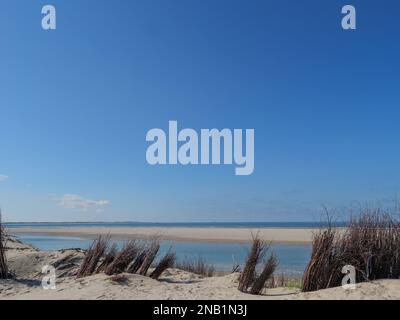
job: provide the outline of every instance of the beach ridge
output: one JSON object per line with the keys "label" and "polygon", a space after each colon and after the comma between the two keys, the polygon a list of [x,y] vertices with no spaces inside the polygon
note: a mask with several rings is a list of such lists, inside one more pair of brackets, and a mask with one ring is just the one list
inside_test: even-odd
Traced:
{"label": "beach ridge", "polygon": [[17,235],[20,234],[79,237],[91,239],[99,235],[109,234],[113,239],[120,240],[135,238],[148,238],[157,235],[163,240],[178,241],[209,242],[236,243],[243,243],[251,241],[253,235],[257,234],[261,239],[272,243],[303,244],[311,242],[313,233],[316,229],[308,228],[203,228],[197,227],[193,228],[181,227],[104,227],[72,228],[65,227],[59,228],[34,228],[29,227],[25,228],[13,228],[10,232]]}

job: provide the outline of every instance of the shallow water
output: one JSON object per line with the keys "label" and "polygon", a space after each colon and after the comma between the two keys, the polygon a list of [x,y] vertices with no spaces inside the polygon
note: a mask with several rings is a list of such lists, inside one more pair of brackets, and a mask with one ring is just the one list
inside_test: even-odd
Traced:
{"label": "shallow water", "polygon": [[[209,263],[215,265],[216,269],[222,271],[230,271],[233,265],[238,264],[242,265],[250,247],[250,244],[229,243],[187,242],[164,241],[161,245],[160,254],[161,255],[168,251],[172,247],[173,252],[176,252],[178,259],[194,259],[200,257],[204,259]],[[295,276],[300,276],[304,270],[310,257],[311,249],[310,245],[304,245],[298,244],[288,245],[272,245],[271,249],[277,256],[279,261],[278,272],[283,272]],[[91,240],[74,237],[68,237],[33,235],[20,235],[18,236],[23,242],[31,244],[42,250],[58,250],[68,248],[81,248],[85,249],[89,247]],[[121,247],[124,241],[114,241]]]}

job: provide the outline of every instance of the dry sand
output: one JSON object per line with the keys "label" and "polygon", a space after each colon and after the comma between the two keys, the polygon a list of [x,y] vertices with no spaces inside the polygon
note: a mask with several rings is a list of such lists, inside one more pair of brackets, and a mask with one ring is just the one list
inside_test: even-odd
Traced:
{"label": "dry sand", "polygon": [[[90,300],[99,299],[154,299],[158,300],[175,299],[234,299],[258,299],[262,300],[285,299],[400,299],[400,280],[383,280],[359,284],[355,290],[346,290],[342,288],[327,289],[311,293],[300,293],[298,289],[286,288],[267,289],[262,297],[242,293],[237,290],[238,273],[215,277],[206,278],[177,269],[170,269],[166,270],[159,281],[143,276],[132,274],[125,274],[126,280],[123,284],[112,281],[111,277],[104,274],[98,274],[77,280],[74,274],[82,260],[83,254],[81,250],[74,249],[50,252],[42,252],[30,246],[15,242],[9,242],[7,254],[11,269],[15,272],[17,278],[10,280],[0,280],[0,299],[86,299]],[[56,267],[57,281],[55,290],[44,290],[41,286],[41,268],[47,264],[52,264]]]}
{"label": "dry sand", "polygon": [[140,227],[118,228],[112,228],[94,227],[92,228],[56,228],[52,229],[48,228],[20,228],[11,230],[15,234],[34,234],[58,236],[72,236],[92,238],[100,234],[110,234],[113,239],[122,240],[133,238],[147,238],[156,235],[160,236],[163,240],[186,241],[221,242],[246,242],[251,241],[252,235],[258,234],[261,239],[275,243],[311,243],[312,235],[315,229],[285,228],[264,228],[258,229],[236,228],[168,228],[165,227],[161,228],[150,227],[146,228]]}

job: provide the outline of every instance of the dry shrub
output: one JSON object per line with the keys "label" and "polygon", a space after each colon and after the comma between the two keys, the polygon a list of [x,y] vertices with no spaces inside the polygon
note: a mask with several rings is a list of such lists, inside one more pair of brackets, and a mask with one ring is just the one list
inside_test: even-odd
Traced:
{"label": "dry shrub", "polygon": [[117,246],[114,242],[107,252],[103,260],[98,267],[96,271],[96,273],[103,272],[114,260],[118,253]]}
{"label": "dry shrub", "polygon": [[240,264],[234,264],[232,268],[231,273],[235,273],[240,272]]}
{"label": "dry shrub", "polygon": [[302,279],[294,276],[290,276],[283,274],[285,273],[280,273],[279,275],[275,275],[273,276],[267,281],[266,286],[268,288],[274,288],[283,287],[297,289],[301,289],[302,287]]}
{"label": "dry shrub", "polygon": [[144,257],[143,261],[138,271],[138,274],[142,275],[146,275],[148,270],[154,261],[160,248],[160,244],[159,240],[155,239],[157,240],[152,240],[145,251],[146,253]]}
{"label": "dry shrub", "polygon": [[169,250],[159,262],[153,271],[150,275],[150,277],[154,279],[158,279],[165,270],[169,268],[173,267],[176,257],[175,253],[171,251],[171,247]]}
{"label": "dry shrub", "polygon": [[239,280],[238,290],[242,292],[249,292],[253,294],[260,294],[265,286],[266,282],[270,279],[274,272],[276,268],[277,264],[277,260],[275,256],[271,254],[264,266],[261,273],[257,276],[257,267],[261,261],[262,261],[270,247],[268,244],[263,241],[256,234],[253,238],[252,246],[248,255],[246,261],[244,268],[240,275]]}
{"label": "dry shrub", "polygon": [[175,267],[179,269],[206,277],[210,277],[214,276],[215,272],[215,267],[212,265],[207,263],[206,260],[201,257],[197,257],[199,258],[191,260],[186,259],[177,263],[176,263]]}
{"label": "dry shrub", "polygon": [[98,263],[106,251],[108,247],[109,243],[109,236],[103,236],[99,235],[97,239],[95,239],[89,248],[86,253],[83,261],[79,270],[78,269],[77,277],[82,277],[92,275],[95,271]]}
{"label": "dry shrub", "polygon": [[257,265],[263,257],[265,253],[266,248],[266,244],[256,236],[254,236],[251,249],[247,257],[245,265],[243,270],[239,278],[239,284],[238,289],[242,292],[247,292],[249,288],[252,284],[256,276],[256,269]]}
{"label": "dry shrub", "polygon": [[266,282],[270,279],[274,272],[277,266],[277,261],[276,256],[272,254],[269,258],[265,264],[263,269],[260,275],[256,277],[251,288],[250,293],[256,295],[260,295],[262,292],[265,286]]}
{"label": "dry shrub", "polygon": [[2,223],[1,210],[0,212],[0,279],[5,279],[10,277],[7,260],[6,257],[6,233],[4,227]]}
{"label": "dry shrub", "polygon": [[125,284],[128,282],[128,278],[125,275],[117,274],[110,277],[111,282],[112,281],[119,284]]}
{"label": "dry shrub", "polygon": [[340,286],[343,278],[342,269],[345,265],[350,265],[354,267],[356,271],[356,281],[361,282],[379,279],[400,278],[400,223],[389,214],[377,209],[373,210],[367,209],[355,217],[352,217],[346,229],[341,232],[329,225],[327,229],[322,229],[314,235],[312,246],[312,252],[310,261],[306,269],[303,280],[303,291],[313,291],[327,288]]}
{"label": "dry shrub", "polygon": [[281,274],[273,276],[269,281],[267,285],[268,288],[274,288],[283,287],[287,287],[289,282],[289,279],[284,275],[286,274],[282,273]]}
{"label": "dry shrub", "polygon": [[127,271],[129,273],[137,273],[139,269],[141,266],[142,265],[147,253],[146,249],[142,248],[139,252],[136,257],[130,265],[128,266]]}
{"label": "dry shrub", "polygon": [[339,268],[342,263],[339,257],[341,251],[336,251],[336,239],[338,236],[337,230],[333,228],[330,224],[327,229],[318,231],[313,237],[311,258],[303,277],[303,286],[302,290],[306,292],[311,291],[318,290],[330,287],[333,283],[337,283],[340,277],[340,269]]}
{"label": "dry shrub", "polygon": [[75,249],[70,249],[62,251],[61,250],[62,256],[60,257],[50,264],[57,270],[57,277],[59,278],[72,276],[76,276],[81,267],[82,259],[80,255],[76,255],[85,251],[78,249],[80,250]]}
{"label": "dry shrub", "polygon": [[129,265],[136,257],[140,251],[140,246],[137,241],[132,240],[125,243],[121,251],[117,254],[113,260],[105,269],[105,274],[109,275],[121,273],[125,271]]}

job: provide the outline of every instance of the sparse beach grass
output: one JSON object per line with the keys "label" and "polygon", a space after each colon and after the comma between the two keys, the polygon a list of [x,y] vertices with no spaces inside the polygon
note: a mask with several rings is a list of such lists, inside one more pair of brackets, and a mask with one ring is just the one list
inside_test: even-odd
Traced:
{"label": "sparse beach grass", "polygon": [[118,274],[124,272],[133,261],[135,261],[142,250],[141,244],[134,240],[130,240],[125,243],[120,251],[115,255],[113,260],[109,262],[105,270],[105,274],[109,275]]}
{"label": "sparse beach grass", "polygon": [[169,268],[173,267],[176,259],[176,254],[172,251],[171,247],[169,250],[164,256],[158,263],[153,271],[150,275],[150,277],[154,279],[158,279],[164,271],[168,269]]}
{"label": "sparse beach grass", "polygon": [[198,257],[194,259],[190,259],[186,258],[181,261],[178,261],[175,265],[176,268],[199,275],[203,276],[204,277],[211,277],[215,275],[216,273],[216,269],[214,265],[208,263],[205,259],[201,257]]}
{"label": "sparse beach grass", "polygon": [[268,280],[266,284],[266,288],[282,288],[297,289],[301,289],[302,287],[302,277],[296,277],[288,275],[287,275],[283,273],[279,274],[275,274]]}
{"label": "sparse beach grass", "polygon": [[243,270],[240,274],[238,288],[239,291],[246,293],[250,293],[254,295],[258,295],[262,293],[262,292],[266,286],[267,281],[271,278],[276,268],[278,263],[277,259],[272,252],[264,265],[260,274],[257,274],[257,268],[259,264],[260,264],[270,248],[269,244],[262,240],[256,234],[253,238],[252,246],[246,260],[246,262]]}
{"label": "sparse beach grass", "polygon": [[87,251],[85,257],[79,270],[77,276],[82,277],[87,276],[92,274],[96,271],[98,264],[100,260],[104,255],[109,245],[109,237],[100,235],[97,239],[95,239]]}
{"label": "sparse beach grass", "polygon": [[[84,278],[90,276],[104,278],[115,284],[131,284],[137,275],[146,276],[148,281],[161,279],[160,287],[172,282],[191,284],[194,274],[199,275],[195,281],[213,281],[220,278],[232,278],[232,284],[237,292],[259,296],[266,296],[271,289],[273,296],[276,289],[286,289],[286,295],[290,290],[294,294],[300,291],[307,292],[341,286],[343,277],[342,268],[347,265],[354,266],[356,274],[356,283],[387,279],[400,279],[400,223],[392,214],[378,210],[365,210],[359,214],[351,218],[345,228],[334,228],[330,221],[314,233],[310,260],[302,278],[297,278],[283,273],[277,274],[278,259],[272,251],[270,244],[256,235],[253,238],[244,266],[235,264],[231,273],[218,271],[214,265],[209,263],[202,257],[179,260],[171,247],[163,255],[159,255],[161,240],[157,236],[150,237],[145,240],[127,240],[120,249],[116,244],[111,242],[109,235],[99,235],[86,250],[61,250],[46,262],[59,270],[58,277]],[[9,249],[6,245],[6,240],[15,248],[25,246],[20,242],[11,240],[6,235],[0,219],[0,279],[10,278],[10,265],[6,258]],[[32,248],[31,254],[35,254],[35,259],[47,256],[39,250]],[[22,258],[24,249],[15,249]],[[26,269],[21,262],[18,266],[19,270]],[[171,275],[175,276],[179,280],[171,280]],[[38,273],[30,274],[35,278]],[[13,272],[16,265],[12,265]],[[164,273],[168,268],[170,272]]]}
{"label": "sparse beach grass", "polygon": [[6,254],[6,241],[7,241],[5,228],[4,227],[2,223],[2,219],[1,210],[0,211],[0,279],[6,279],[10,277],[10,275]]}
{"label": "sparse beach grass", "polygon": [[302,290],[305,292],[340,286],[343,278],[342,268],[346,266],[354,267],[356,274],[356,283],[380,279],[398,279],[400,275],[400,225],[398,220],[391,214],[378,209],[366,209],[357,215],[352,217],[344,232],[339,232],[329,224],[327,228],[319,230],[314,236],[312,244],[312,252],[310,261],[305,271]]}

